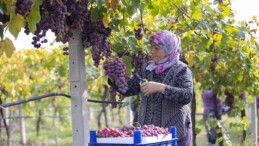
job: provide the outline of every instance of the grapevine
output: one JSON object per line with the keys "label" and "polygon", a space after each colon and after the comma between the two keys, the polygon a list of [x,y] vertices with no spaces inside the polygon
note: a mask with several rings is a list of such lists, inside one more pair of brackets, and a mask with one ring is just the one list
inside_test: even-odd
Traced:
{"label": "grapevine", "polygon": [[[110,28],[104,26],[102,21],[98,20],[91,20],[91,10],[93,7],[88,0],[44,0],[40,7],[40,11],[41,19],[36,25],[36,30],[37,31],[33,32],[32,45],[36,48],[40,48],[42,44],[47,43],[46,34],[48,30],[49,30],[55,34],[57,42],[67,43],[73,35],[72,30],[76,29],[81,30],[82,36],[83,48],[91,48],[92,57],[95,66],[98,67],[101,60],[111,56],[111,52],[110,45],[108,41],[108,38],[111,32]],[[30,12],[33,2],[32,0],[18,0],[16,3],[16,13],[20,14],[26,19]],[[30,32],[27,21],[24,31],[28,36]],[[3,20],[7,18],[1,15]],[[66,51],[65,55],[69,55]]]}

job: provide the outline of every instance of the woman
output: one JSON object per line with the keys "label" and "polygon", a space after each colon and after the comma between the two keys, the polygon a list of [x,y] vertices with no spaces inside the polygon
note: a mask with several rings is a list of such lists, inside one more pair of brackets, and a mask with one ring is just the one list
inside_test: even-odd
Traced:
{"label": "woman", "polygon": [[[192,132],[191,129],[191,121],[190,110],[187,104],[191,102],[193,95],[193,85],[192,74],[188,66],[179,60],[181,49],[181,41],[179,36],[169,31],[164,30],[156,33],[150,37],[152,61],[147,63],[140,69],[139,76],[135,76],[127,82],[129,87],[129,89],[122,95],[129,96],[135,95],[141,92],[142,98],[140,104],[140,109],[138,117],[138,121],[140,125],[149,124],[153,124],[157,126],[170,128],[172,126],[176,126],[177,130],[178,144],[180,146],[187,146],[191,145]],[[140,78],[148,80],[145,82],[140,85]],[[108,79],[109,84],[116,88],[114,84]]]}

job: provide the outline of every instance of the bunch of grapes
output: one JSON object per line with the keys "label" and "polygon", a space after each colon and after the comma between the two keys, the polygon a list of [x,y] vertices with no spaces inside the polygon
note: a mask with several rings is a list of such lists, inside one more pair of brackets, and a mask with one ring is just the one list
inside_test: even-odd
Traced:
{"label": "bunch of grapes", "polygon": [[4,24],[5,23],[9,21],[10,19],[9,15],[0,13],[0,22]]}
{"label": "bunch of grapes", "polygon": [[116,90],[111,87],[109,89],[110,97],[110,101],[114,103],[110,104],[112,105],[112,108],[117,108],[116,98],[117,94]]}
{"label": "bunch of grapes", "polygon": [[[44,1],[40,7],[41,20],[40,21],[36,26],[36,30],[33,37],[32,43],[36,48],[40,48],[42,43],[47,43],[47,39],[45,37],[48,30],[51,30],[57,37],[58,42],[59,40],[59,38],[63,36],[63,33],[65,33],[65,24],[66,20],[67,8],[65,4],[66,0],[61,0],[63,1],[57,0],[44,0]],[[28,34],[29,34],[30,31],[27,24],[27,26],[25,28],[25,33]],[[17,11],[21,10],[17,8],[18,9]]]}
{"label": "bunch of grapes", "polygon": [[156,126],[151,124],[152,125],[143,125],[143,127],[138,127],[127,125],[125,125],[121,127],[118,129],[111,128],[107,128],[101,129],[97,131],[97,137],[101,138],[110,137],[133,137],[134,135],[134,130],[138,130],[141,131],[143,137],[148,137],[161,135],[165,135],[169,134],[168,128],[164,128]]}
{"label": "bunch of grapes", "polygon": [[[43,43],[47,43],[46,34],[48,30],[52,31],[55,34],[57,42],[67,43],[72,36],[73,35],[72,30],[76,29],[81,30],[82,34],[83,47],[87,48],[91,47],[91,51],[94,64],[97,68],[102,59],[106,58],[111,56],[111,51],[110,46],[108,42],[108,38],[112,30],[108,27],[106,28],[101,20],[91,20],[91,10],[94,5],[88,5],[91,3],[86,0],[44,0],[40,7],[40,12],[41,18],[40,22],[36,24],[36,30],[33,37],[32,43],[35,48],[40,48]],[[29,13],[31,7],[33,3],[33,0],[17,0],[16,5],[16,13],[20,14],[25,18]],[[28,34],[30,33],[28,22],[25,27],[25,33]]]}
{"label": "bunch of grapes", "polygon": [[136,69],[140,69],[143,64],[146,63],[151,60],[151,59],[150,55],[141,51],[139,51],[132,54],[132,63],[131,61],[132,66],[136,68]]}
{"label": "bunch of grapes", "polygon": [[[105,75],[107,75],[111,81],[113,81],[116,86],[117,86],[119,91],[122,93],[126,93],[127,89],[128,91],[128,86],[126,82],[126,78],[125,69],[126,67],[122,60],[122,59],[117,57],[115,60],[109,59],[108,59],[104,62],[103,67],[105,71]],[[110,100],[112,101],[116,101],[116,97],[115,99],[116,94],[114,92],[116,91],[112,89],[110,89]],[[124,99],[121,99],[125,96],[120,96],[120,101]]]}
{"label": "bunch of grapes", "polygon": [[88,23],[88,25],[85,25],[84,29],[83,30],[83,34],[82,39],[84,40],[83,43],[85,47],[92,47],[91,51],[92,55],[92,58],[96,67],[98,67],[100,60],[102,60],[111,56],[111,51],[110,46],[108,42],[108,38],[111,32],[111,29],[109,28],[105,28],[102,22],[103,21],[96,21],[92,23]]}
{"label": "bunch of grapes", "polygon": [[69,47],[63,47],[62,51],[63,49],[63,55],[69,55]]}
{"label": "bunch of grapes", "polygon": [[138,27],[137,31],[135,28],[134,32],[135,30],[135,37],[139,40],[141,40],[143,37],[142,31],[141,27]]}
{"label": "bunch of grapes", "polygon": [[33,3],[33,0],[17,0],[16,5],[16,10],[15,8],[16,12],[17,13],[23,16],[24,17],[25,17],[29,14],[31,7]]}

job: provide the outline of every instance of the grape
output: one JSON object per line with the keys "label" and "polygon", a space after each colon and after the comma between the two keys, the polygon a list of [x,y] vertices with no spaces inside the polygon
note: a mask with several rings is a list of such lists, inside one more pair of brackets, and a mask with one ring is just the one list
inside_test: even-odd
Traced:
{"label": "grape", "polygon": [[133,137],[134,135],[134,130],[138,130],[141,131],[143,137],[154,136],[162,135],[166,135],[169,134],[168,128],[164,128],[156,126],[151,124],[152,125],[144,125],[141,127],[137,127],[129,125],[125,125],[119,128],[120,129],[107,128],[107,127],[103,129],[97,130],[97,136],[98,138],[111,137]]}
{"label": "grape", "polygon": [[[126,67],[122,60],[122,59],[117,57],[115,60],[109,59],[108,59],[104,62],[103,67],[105,71],[105,75],[107,75],[115,84],[118,88],[119,91],[123,93],[126,93],[127,89],[128,91],[128,86],[126,82],[126,78],[127,78],[125,73],[125,69]],[[111,86],[109,91],[110,93],[110,101],[116,101],[116,94],[117,96],[116,90],[114,90]],[[121,101],[125,98],[124,96],[120,94],[120,98],[119,101]],[[117,106],[118,105],[112,104],[112,108],[116,108]]]}
{"label": "grape", "polygon": [[134,32],[135,30],[135,37],[139,40],[141,40],[143,38],[143,34],[142,33],[141,34],[142,30],[140,27],[136,30],[135,28]]}
{"label": "grape", "polygon": [[131,61],[132,66],[133,66],[137,69],[141,69],[142,65],[147,62],[151,60],[151,57],[147,54],[141,51],[139,51],[134,53],[133,52],[132,59],[132,63]]}
{"label": "grape", "polygon": [[8,15],[0,13],[0,22],[5,23],[9,21],[10,19],[10,17]]}
{"label": "grape", "polygon": [[110,59],[106,60],[103,65],[104,69],[105,69],[105,73],[111,80],[115,82],[115,85],[117,85],[119,91],[123,93],[126,93],[127,89],[128,91],[128,86],[126,82],[126,78],[125,69],[126,67],[122,60],[122,59],[117,57],[114,61]]}
{"label": "grape", "polygon": [[111,87],[109,89],[110,97],[110,101],[115,103],[112,103],[112,108],[116,108],[117,106],[116,102],[115,104],[116,100],[116,96],[117,94],[116,90]]}
{"label": "grape", "polygon": [[[98,67],[100,61],[106,58],[111,57],[111,53],[110,45],[108,41],[108,38],[112,30],[108,27],[106,28],[101,20],[91,20],[91,10],[93,5],[89,6],[90,2],[87,0],[44,0],[40,7],[40,11],[41,19],[36,25],[36,30],[33,34],[32,45],[36,48],[40,48],[42,44],[47,43],[46,35],[47,31],[51,31],[55,34],[57,42],[67,43],[72,36],[73,38],[72,30],[76,29],[82,31],[82,36],[83,48],[91,48],[92,57],[95,66]],[[33,5],[33,0],[17,0],[16,5],[16,12],[20,14],[25,17],[29,14],[31,6]],[[24,31],[28,36],[30,32],[27,21]],[[5,15],[0,15],[1,21],[2,23],[7,18]],[[68,52],[64,52],[64,54],[68,55]]]}
{"label": "grape", "polygon": [[16,10],[15,8],[16,12],[17,13],[23,16],[24,17],[25,17],[29,14],[31,7],[33,3],[33,0],[17,0],[16,5]]}

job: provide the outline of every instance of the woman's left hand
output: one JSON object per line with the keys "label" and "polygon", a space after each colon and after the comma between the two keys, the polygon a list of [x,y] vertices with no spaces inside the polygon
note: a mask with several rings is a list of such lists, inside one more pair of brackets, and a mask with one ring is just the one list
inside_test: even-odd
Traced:
{"label": "woman's left hand", "polygon": [[148,82],[146,82],[141,85],[141,91],[145,97],[146,96],[154,93],[160,92],[158,93],[164,93],[166,85],[161,83],[150,81]]}

